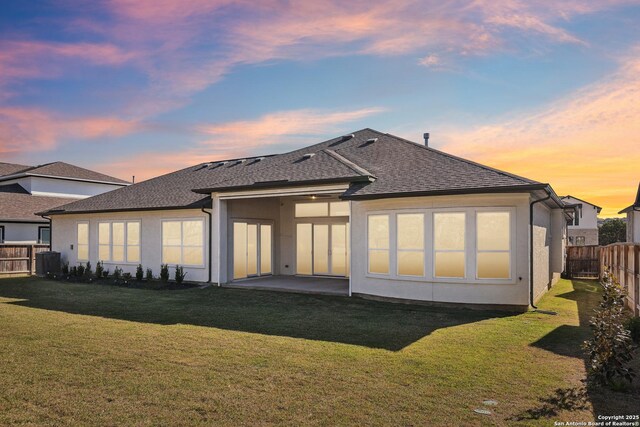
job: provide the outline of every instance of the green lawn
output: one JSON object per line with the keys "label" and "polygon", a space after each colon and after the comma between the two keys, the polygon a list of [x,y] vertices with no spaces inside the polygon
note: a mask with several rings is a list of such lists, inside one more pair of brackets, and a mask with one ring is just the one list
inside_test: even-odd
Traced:
{"label": "green lawn", "polygon": [[[588,421],[598,414],[637,414],[638,388],[632,393],[606,393],[589,390],[583,403],[572,394],[586,374],[579,344],[588,336],[587,318],[599,299],[599,287],[593,282],[561,282],[540,302],[541,309],[558,311],[556,316],[533,312],[517,314],[394,304],[344,298],[218,288],[160,291],[26,279],[0,279],[0,424],[73,425],[243,425],[302,424],[327,425],[508,425],[519,423],[552,426],[551,420]],[[583,408],[557,414],[558,399],[565,406]],[[474,408],[490,408],[492,415],[476,414]],[[483,400],[497,400],[498,406],[485,407]]]}

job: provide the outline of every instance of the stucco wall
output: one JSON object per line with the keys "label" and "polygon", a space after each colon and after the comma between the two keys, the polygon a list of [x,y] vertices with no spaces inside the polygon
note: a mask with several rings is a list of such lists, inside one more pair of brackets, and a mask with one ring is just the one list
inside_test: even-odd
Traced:
{"label": "stucco wall", "polygon": [[552,226],[552,219],[551,210],[542,204],[536,204],[534,207],[534,225],[533,229],[534,249],[533,254],[534,278],[533,282],[534,294],[534,301],[536,301],[550,288],[552,280],[551,264]]}
{"label": "stucco wall", "polygon": [[576,226],[573,225],[569,226],[569,229],[597,229],[598,226],[597,221],[597,208],[594,206],[581,201],[571,197],[567,197],[562,200],[570,204],[581,204],[583,208],[578,210],[579,218],[579,224]]}
{"label": "stucco wall", "polygon": [[34,244],[38,243],[38,232],[40,226],[48,226],[47,223],[36,224],[26,223],[6,223],[0,222],[0,226],[4,226],[4,243]]}
{"label": "stucco wall", "polygon": [[598,229],[583,229],[573,228],[569,227],[568,232],[568,236],[570,240],[569,244],[573,246],[577,246],[577,237],[584,237],[585,241],[584,245],[599,245],[599,238]]}
{"label": "stucco wall", "polygon": [[[405,198],[352,202],[352,272],[351,283],[353,293],[374,295],[384,297],[431,301],[484,304],[503,304],[524,306],[528,304],[529,295],[528,278],[529,204],[529,194],[524,194],[502,195],[452,196]],[[367,213],[420,208],[424,209],[437,208],[447,209],[452,207],[513,207],[515,214],[515,241],[513,261],[515,265],[515,273],[510,283],[469,283],[453,282],[442,279],[429,281],[422,279],[389,279],[372,276],[367,271]]]}
{"label": "stucco wall", "polygon": [[640,211],[631,211],[627,213],[627,241],[634,243],[640,243]]}
{"label": "stucco wall", "polygon": [[[145,269],[151,268],[155,276],[159,276],[162,256],[161,223],[163,219],[176,219],[195,218],[204,220],[205,235],[209,234],[208,227],[208,218],[201,210],[172,210],[168,211],[151,211],[65,215],[52,215],[52,240],[53,250],[61,252],[63,261],[67,261],[71,265],[77,265],[77,222],[82,221],[89,221],[89,259],[94,267],[98,261],[98,222],[103,221],[126,220],[139,220],[141,224],[141,263]],[[206,239],[204,243],[205,261],[205,267],[184,267],[187,273],[186,280],[206,282],[208,278],[208,272],[207,267],[209,263],[208,248],[208,243]],[[112,271],[117,265],[125,272],[135,273],[137,264],[105,262],[104,267]]]}

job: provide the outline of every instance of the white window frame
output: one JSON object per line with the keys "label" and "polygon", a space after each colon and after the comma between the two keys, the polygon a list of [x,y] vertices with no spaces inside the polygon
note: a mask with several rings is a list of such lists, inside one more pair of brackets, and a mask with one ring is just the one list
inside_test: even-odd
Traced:
{"label": "white window frame", "polygon": [[[38,244],[49,244],[50,246],[51,235],[50,233],[51,229],[49,226],[39,226],[38,229]],[[49,242],[45,243],[42,238],[42,234],[43,230],[49,230]],[[0,236],[0,241],[1,243],[2,239]]]}
{"label": "white window frame", "polygon": [[[333,205],[336,203],[347,203],[349,210],[351,206],[350,206],[348,201],[340,200],[321,200],[319,201],[294,201],[294,218],[297,220],[301,220],[309,218],[345,218],[349,216],[349,214],[345,215],[333,215]],[[323,204],[327,205],[327,215],[313,216],[298,216],[296,213],[296,206],[300,204],[310,205],[313,204]]]}
{"label": "white window frame", "polygon": [[[183,267],[196,268],[205,268],[207,264],[207,257],[208,255],[206,246],[207,238],[206,240],[207,226],[204,219],[196,217],[194,218],[165,218],[161,219],[160,240],[161,260],[162,264],[167,264],[170,266],[174,267],[178,265]],[[185,245],[183,243],[184,232],[183,234],[183,222],[193,222],[197,221],[202,223],[202,258],[203,262],[200,264],[183,264],[185,263],[174,264],[165,262],[164,257],[164,222],[181,222],[181,245],[169,245],[168,247],[181,247],[181,261],[184,261],[184,251]],[[198,247],[196,246],[186,246],[187,247]]]}
{"label": "white window frame", "polygon": [[[142,242],[142,234],[141,219],[124,220],[114,219],[112,220],[102,220],[98,221],[97,232],[98,233],[97,240],[97,250],[98,258],[100,258],[100,246],[109,246],[109,259],[98,259],[99,262],[110,265],[137,265],[141,263],[142,254],[141,250]],[[113,223],[122,223],[124,228],[123,255],[123,261],[113,261]],[[128,223],[137,223],[139,227],[138,245],[127,245],[128,233]],[[100,245],[100,224],[109,224],[109,241],[108,245]],[[128,261],[128,252],[129,246],[138,246],[140,259],[137,261]]]}
{"label": "white window frame", "polygon": [[[516,232],[515,221],[515,209],[495,208],[476,208],[474,217],[475,215],[476,228],[477,226],[477,218],[479,213],[497,213],[504,212],[509,213],[509,251],[501,250],[478,250],[478,234],[476,230],[475,237],[475,277],[477,281],[502,282],[502,281],[509,282],[513,281],[515,275],[514,262],[515,243],[514,238],[514,233]],[[477,254],[481,253],[505,253],[505,252],[509,253],[509,278],[478,278]]]}
{"label": "white window frame", "polygon": [[[75,233],[76,233],[75,239],[76,247],[77,261],[82,261],[87,262],[91,259],[90,244],[91,240],[90,233],[90,221],[76,221]],[[78,226],[82,224],[87,225],[87,243],[85,244],[79,242]],[[87,246],[87,258],[80,258],[80,246]]]}
{"label": "white window frame", "polygon": [[[464,206],[449,208],[415,208],[379,210],[373,210],[365,212],[365,249],[367,256],[365,277],[376,279],[394,280],[403,282],[469,284],[467,285],[488,284],[516,284],[516,244],[517,240],[516,219],[516,206]],[[476,222],[477,212],[502,212],[505,211],[510,212],[510,279],[477,279],[477,262],[476,258],[477,250]],[[435,276],[434,227],[434,213],[454,213],[463,211],[466,215],[465,228],[465,278],[443,278]],[[424,238],[425,274],[421,276],[406,276],[397,274],[397,214],[424,213]],[[369,215],[389,215],[390,244],[389,255],[389,274],[370,273],[368,251]]]}
{"label": "white window frame", "polygon": [[[383,277],[383,278],[395,276],[394,271],[396,271],[394,260],[396,258],[391,255],[395,245],[393,237],[395,230],[391,227],[395,222],[393,219],[395,214],[387,212],[380,212],[372,213],[367,213],[366,220],[366,233],[365,231],[367,262],[367,275],[374,277]],[[372,216],[387,216],[389,232],[388,241],[388,248],[384,249],[380,248],[369,248],[369,218]],[[371,272],[369,252],[374,251],[387,252],[388,258],[388,269],[389,273],[379,273]]]}
{"label": "white window frame", "polygon": [[[445,209],[447,210],[437,209],[432,211],[430,215],[432,219],[431,236],[431,253],[433,269],[432,268],[431,275],[434,281],[459,281],[468,282],[469,264],[469,212],[465,209]],[[464,235],[464,248],[461,250],[436,250],[435,245],[435,216],[438,214],[464,214],[464,222],[465,226]],[[464,256],[464,272],[462,277],[458,277],[436,276],[436,266],[436,253],[459,253],[462,252]]]}
{"label": "white window frame", "polygon": [[4,225],[0,225],[0,244],[2,244],[4,243],[5,231],[5,227]]}
{"label": "white window frame", "polygon": [[[427,252],[427,243],[425,230],[427,225],[426,214],[421,211],[404,211],[402,212],[398,212],[394,214],[394,225],[393,229],[395,236],[395,257],[394,261],[395,267],[396,277],[401,278],[421,278],[425,277],[427,270],[426,254]],[[398,228],[398,216],[403,215],[422,215],[423,219],[423,224],[422,249],[400,249],[398,243],[399,237]],[[400,252],[416,253],[417,252],[422,253],[423,274],[419,276],[413,275],[405,275],[399,273],[399,267],[398,256]],[[390,233],[392,229],[390,222]]]}

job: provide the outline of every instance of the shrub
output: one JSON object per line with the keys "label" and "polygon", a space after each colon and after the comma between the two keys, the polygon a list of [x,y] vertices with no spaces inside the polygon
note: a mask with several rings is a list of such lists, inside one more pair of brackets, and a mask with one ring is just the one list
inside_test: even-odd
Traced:
{"label": "shrub", "polygon": [[69,272],[71,276],[76,276],[78,275],[77,271],[77,267],[76,266],[72,266],[74,267],[71,267]]}
{"label": "shrub", "polygon": [[103,276],[104,271],[103,264],[101,261],[98,261],[96,265],[95,274],[97,278],[102,278]]}
{"label": "shrub", "polygon": [[102,277],[106,279],[107,278],[108,278],[110,274],[110,270],[106,269],[108,270],[104,270],[102,274]]}
{"label": "shrub", "polygon": [[85,266],[82,264],[81,264],[77,266],[76,271],[76,276],[79,277],[83,277],[85,272]]}
{"label": "shrub", "polygon": [[146,280],[149,281],[153,280],[153,273],[151,268],[147,268],[146,271]]}
{"label": "shrub", "polygon": [[62,262],[62,266],[61,268],[62,274],[66,276],[69,275],[69,264],[68,262],[64,262],[63,264]]}
{"label": "shrub", "polygon": [[634,317],[629,320],[627,324],[627,328],[629,331],[632,339],[636,344],[640,343],[640,317]]}
{"label": "shrub", "polygon": [[92,266],[90,262],[87,262],[84,273],[85,276],[89,278],[93,276]]}
{"label": "shrub", "polygon": [[144,273],[143,268],[141,264],[139,264],[136,269],[136,280],[138,281],[142,281],[144,277]]}
{"label": "shrub", "polygon": [[169,278],[169,269],[168,264],[162,264],[161,266],[160,279],[164,282],[168,282]]}
{"label": "shrub", "polygon": [[122,276],[125,281],[126,282],[127,282],[131,281],[132,277],[132,274],[128,272],[127,273],[123,273]]}
{"label": "shrub", "polygon": [[174,278],[176,282],[176,283],[181,284],[184,280],[185,277],[187,273],[185,273],[183,267],[182,267],[178,265],[175,269],[175,274]]}
{"label": "shrub", "polygon": [[123,274],[123,270],[120,268],[116,266],[114,270],[114,272],[112,276],[115,280],[119,280],[122,278]]}
{"label": "shrub", "polygon": [[633,357],[633,348],[630,331],[626,329],[624,323],[626,318],[625,307],[626,293],[615,279],[611,272],[606,271],[602,280],[603,294],[601,302],[590,321],[593,337],[584,343],[584,348],[587,352],[589,361],[588,368],[588,380],[593,384],[618,388],[622,385],[620,380],[632,381],[635,375],[635,371],[627,366]]}

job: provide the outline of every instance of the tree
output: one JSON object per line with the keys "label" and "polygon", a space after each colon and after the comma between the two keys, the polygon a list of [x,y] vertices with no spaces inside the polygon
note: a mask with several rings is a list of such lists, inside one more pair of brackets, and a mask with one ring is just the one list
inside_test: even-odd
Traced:
{"label": "tree", "polygon": [[626,242],[626,221],[620,218],[610,218],[604,220],[602,224],[599,228],[599,244],[603,246],[619,242]]}

